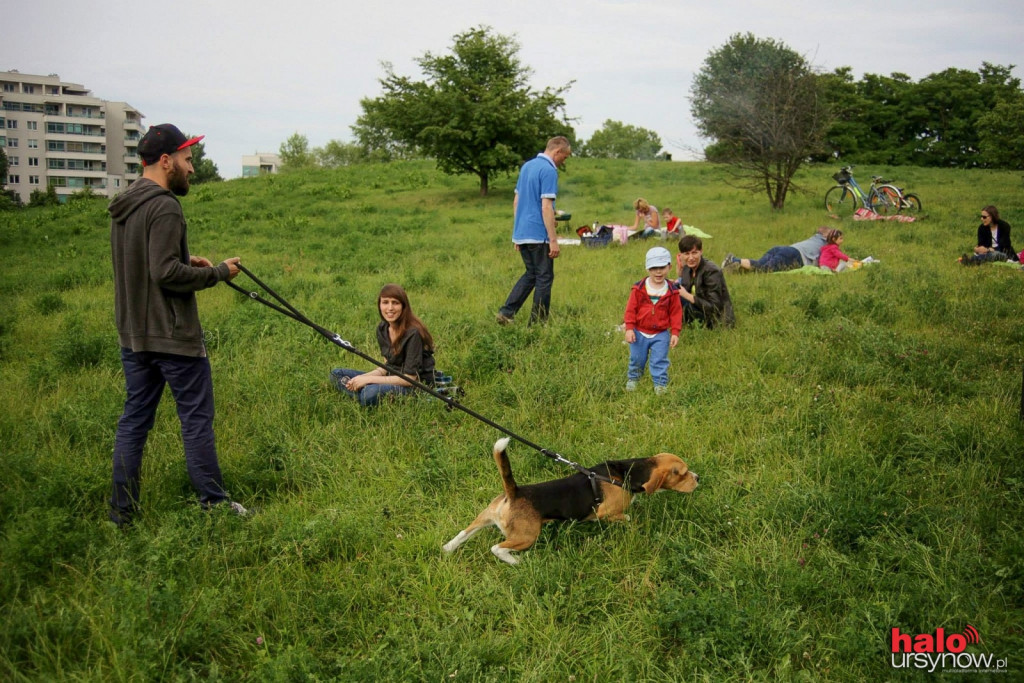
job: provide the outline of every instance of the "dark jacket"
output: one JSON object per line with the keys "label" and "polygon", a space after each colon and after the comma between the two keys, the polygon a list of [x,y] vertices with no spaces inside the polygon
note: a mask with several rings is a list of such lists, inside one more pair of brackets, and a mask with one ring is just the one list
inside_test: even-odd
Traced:
{"label": "dark jacket", "polygon": [[[1012,247],[1011,240],[1011,226],[1005,221],[1000,218],[995,221],[997,228],[997,233],[998,251],[1005,254],[1009,258],[1017,259],[1017,254]],[[992,248],[993,244],[991,230],[983,224],[978,226],[977,239],[977,246]]]}
{"label": "dark jacket", "polygon": [[137,352],[158,352],[197,357],[206,355],[195,295],[195,291],[210,287],[229,277],[228,265],[222,263],[213,267],[191,267],[187,240],[187,228],[179,202],[172,192],[143,177],[111,201],[108,209],[111,216],[111,245],[115,291],[115,318],[121,346]]}
{"label": "dark jacket", "polygon": [[415,327],[409,327],[399,341],[397,352],[393,352],[391,346],[389,323],[383,320],[378,324],[376,336],[381,353],[385,358],[388,374],[402,374],[409,377],[416,378],[422,383],[433,384],[434,380],[435,362],[432,349],[425,348],[421,334]]}
{"label": "dark jacket", "polygon": [[684,267],[678,281],[678,286],[695,295],[694,307],[698,317],[704,321],[705,326],[709,329],[719,326],[732,327],[735,322],[734,312],[724,276],[720,268],[715,264],[702,257],[695,274],[689,267]]}

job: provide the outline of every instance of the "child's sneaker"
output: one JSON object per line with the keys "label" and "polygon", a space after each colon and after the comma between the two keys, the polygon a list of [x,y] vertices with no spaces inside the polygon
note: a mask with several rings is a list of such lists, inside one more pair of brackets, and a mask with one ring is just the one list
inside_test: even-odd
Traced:
{"label": "child's sneaker", "polygon": [[628,380],[624,389],[629,392],[636,391],[638,384],[636,380]]}
{"label": "child's sneaker", "polygon": [[659,385],[654,385],[654,393],[657,395],[664,395],[667,391],[667,386]]}

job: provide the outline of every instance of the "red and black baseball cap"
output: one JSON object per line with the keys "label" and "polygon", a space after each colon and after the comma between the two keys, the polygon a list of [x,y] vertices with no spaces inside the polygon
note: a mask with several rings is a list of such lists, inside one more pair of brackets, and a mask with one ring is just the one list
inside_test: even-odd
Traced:
{"label": "red and black baseball cap", "polygon": [[140,141],[138,147],[138,153],[144,165],[156,163],[163,154],[171,154],[188,147],[202,140],[205,136],[199,136],[188,139],[174,124],[164,124],[152,125]]}

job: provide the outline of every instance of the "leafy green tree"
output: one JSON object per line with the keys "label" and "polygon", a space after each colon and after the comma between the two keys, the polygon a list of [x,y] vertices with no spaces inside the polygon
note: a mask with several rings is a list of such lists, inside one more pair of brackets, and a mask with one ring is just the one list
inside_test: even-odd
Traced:
{"label": "leafy green tree", "polygon": [[841,160],[844,164],[853,159],[860,150],[863,141],[872,138],[866,115],[871,103],[867,101],[859,91],[850,67],[842,67],[829,74],[822,74],[821,79],[824,96],[831,106],[834,119],[825,136],[823,154],[813,156],[815,161]]}
{"label": "leafy green tree", "polygon": [[826,137],[825,159],[830,153],[848,162],[894,165],[909,164],[925,166],[959,167],[986,166],[1015,168],[1020,162],[1020,127],[1013,124],[1024,96],[1019,79],[1012,76],[1013,66],[1005,67],[986,63],[976,72],[960,69],[948,69],[928,76],[915,83],[906,74],[896,73],[886,76],[867,74],[855,84],[847,66],[824,77],[825,95],[837,116]]}
{"label": "leafy green tree", "polygon": [[20,197],[17,192],[13,190],[5,189],[8,175],[8,160],[4,150],[0,147],[0,211],[6,211],[20,208],[22,204]]}
{"label": "leafy green tree", "polygon": [[367,154],[361,145],[354,143],[345,143],[338,140],[331,140],[324,147],[314,149],[314,155],[319,165],[326,168],[336,168],[364,162],[368,160]]}
{"label": "leafy green tree", "polygon": [[661,139],[655,132],[642,128],[607,119],[601,129],[597,130],[583,146],[582,155],[587,157],[644,160],[655,159],[662,147]]}
{"label": "leafy green tree", "polygon": [[691,110],[701,133],[715,143],[709,148],[716,159],[730,165],[736,184],[753,192],[764,192],[775,210],[783,208],[788,193],[793,187],[793,176],[807,159],[823,150],[826,135],[831,123],[831,111],[825,99],[822,81],[803,57],[782,43],[769,39],[759,39],[749,33],[733,35],[725,45],[711,52],[696,75],[691,90]]}
{"label": "leafy green tree", "polygon": [[60,201],[53,185],[47,185],[46,191],[37,189],[32,191],[30,195],[29,206],[32,207],[55,206],[59,205]]}
{"label": "leafy green tree", "polygon": [[993,107],[981,115],[978,120],[978,133],[982,164],[986,166],[1018,170],[1024,169],[1024,93],[998,102]]}
{"label": "leafy green tree", "polygon": [[360,102],[364,112],[353,129],[362,144],[378,144],[382,139],[420,152],[435,159],[440,170],[451,175],[468,174],[479,178],[481,196],[487,194],[490,180],[503,172],[508,173],[544,148],[547,139],[558,134],[573,138],[572,129],[565,117],[563,95],[571,85],[536,92],[527,84],[532,71],[518,60],[519,44],[512,38],[491,33],[489,27],[478,27],[454,36],[451,54],[439,55],[428,53],[416,60],[425,77],[422,81],[397,75],[389,64],[385,64],[386,75],[380,81],[384,94],[374,99],[364,99]]}
{"label": "leafy green tree", "polygon": [[316,156],[310,149],[307,137],[296,132],[280,145],[279,152],[282,162],[281,167],[282,171],[289,171],[312,167],[317,164]]}
{"label": "leafy green tree", "polygon": [[[199,184],[207,182],[217,182],[223,180],[215,163],[210,159],[205,156],[205,148],[204,143],[200,142],[192,146],[192,160],[194,173],[190,180],[191,184]],[[191,135],[185,136],[191,138]]]}

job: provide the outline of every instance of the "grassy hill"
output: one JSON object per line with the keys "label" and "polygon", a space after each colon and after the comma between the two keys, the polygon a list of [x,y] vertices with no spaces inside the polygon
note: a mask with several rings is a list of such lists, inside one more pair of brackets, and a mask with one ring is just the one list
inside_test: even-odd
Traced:
{"label": "grassy hill", "polygon": [[[473,179],[441,176],[425,161],[255,178],[197,187],[183,200],[193,252],[215,261],[234,256],[312,319],[373,355],[376,293],[385,282],[401,282],[438,343],[437,362],[466,389],[465,405],[581,464],[672,451],[702,476],[696,493],[637,498],[628,523],[548,526],[518,567],[504,566],[487,551],[499,534],[488,529],[449,557],[439,549],[501,490],[489,449],[500,433],[425,396],[365,412],[327,384],[331,367],[371,367],[298,324],[222,286],[198,294],[216,384],[218,448],[229,491],[256,513],[249,519],[198,510],[186,476],[173,400],[167,395],[147,447],[140,523],[125,534],[105,522],[112,440],[124,395],[113,313],[105,201],[0,214],[0,453],[0,676],[8,680],[839,680],[904,678],[890,663],[889,633],[959,633],[972,624],[984,639],[968,651],[1004,656],[1019,677],[1024,655],[1024,467],[1020,412],[1023,272],[1003,266],[963,269],[954,261],[973,244],[980,208],[994,202],[1013,226],[1024,226],[1019,173],[864,167],[857,176],[888,172],[923,199],[925,217],[912,224],[828,219],[821,204],[833,167],[808,167],[798,179],[808,191],[774,214],[765,199],[735,190],[720,167],[697,163],[642,163],[572,159],[557,204],[581,224],[632,222],[631,202],[640,195],[711,235],[705,254],[757,257],[769,247],[803,239],[824,222],[846,230],[845,252],[882,263],[837,276],[731,275],[728,281],[739,322],[733,331],[686,330],[672,356],[670,392],[655,398],[648,379],[634,395],[623,392],[628,354],[618,331],[630,284],[644,276],[645,242],[597,249],[565,247],[558,261],[550,324],[497,327],[493,318],[522,268],[510,242],[513,177],[493,182],[491,196],[480,199]],[[520,483],[565,476],[566,468],[513,441],[509,455]]]}

